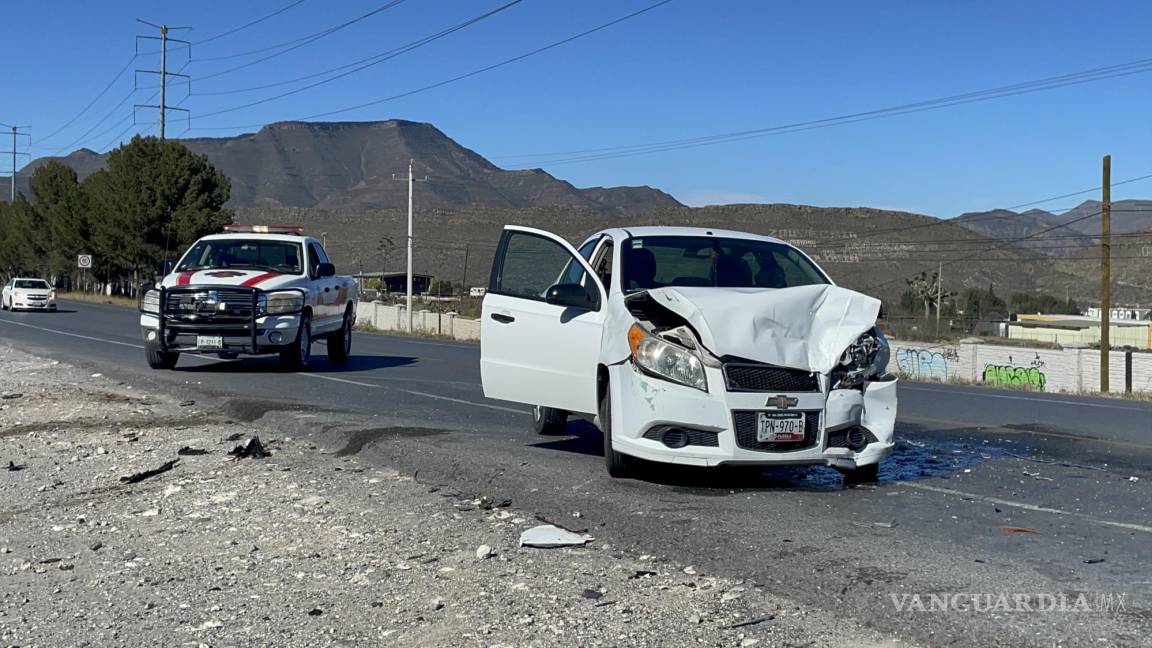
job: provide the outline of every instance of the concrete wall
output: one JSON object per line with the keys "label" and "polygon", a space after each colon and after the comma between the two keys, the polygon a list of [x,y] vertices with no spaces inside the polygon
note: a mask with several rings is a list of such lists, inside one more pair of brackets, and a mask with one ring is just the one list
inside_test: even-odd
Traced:
{"label": "concrete wall", "polygon": [[[1082,348],[1067,348],[1060,350],[1004,346],[973,341],[945,345],[892,340],[892,362],[889,368],[920,380],[958,381],[994,385],[1025,385],[1039,391],[1056,392],[1099,392],[1100,353],[1098,349]],[[1133,391],[1152,391],[1152,353],[1131,353]],[[1109,363],[1110,392],[1122,392],[1125,388],[1125,352],[1111,352]]]}
{"label": "concrete wall", "polygon": [[[1098,344],[1101,336],[1101,326],[1092,324],[1083,329],[1066,329],[1033,325],[1025,326],[1011,322],[1008,327],[1008,337],[1013,339],[1036,340],[1064,345],[1073,344]],[[1152,325],[1116,324],[1110,328],[1110,343],[1114,346],[1126,346],[1143,349],[1152,349]]]}
{"label": "concrete wall", "polygon": [[[441,335],[461,340],[480,340],[480,320],[461,318],[451,313],[440,313],[424,310],[415,310],[413,320],[414,331],[421,334]],[[407,331],[407,323],[406,308],[401,305],[387,305],[374,302],[360,302],[357,307],[357,324],[367,325],[383,331]]]}

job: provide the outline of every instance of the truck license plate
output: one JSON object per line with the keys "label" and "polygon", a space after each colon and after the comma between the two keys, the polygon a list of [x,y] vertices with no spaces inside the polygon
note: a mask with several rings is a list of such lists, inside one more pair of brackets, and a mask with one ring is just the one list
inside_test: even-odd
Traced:
{"label": "truck license plate", "polygon": [[765,412],[758,412],[757,421],[757,441],[762,442],[796,442],[803,441],[805,436],[805,418],[803,413]]}
{"label": "truck license plate", "polygon": [[211,349],[215,350],[224,348],[222,336],[209,336],[197,335],[197,349]]}

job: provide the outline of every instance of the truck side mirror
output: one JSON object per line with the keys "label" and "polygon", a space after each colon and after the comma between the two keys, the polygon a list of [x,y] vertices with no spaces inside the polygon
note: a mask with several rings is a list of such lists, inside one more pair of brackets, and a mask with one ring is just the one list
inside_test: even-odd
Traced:
{"label": "truck side mirror", "polygon": [[161,276],[165,276],[171,273],[174,265],[173,261],[169,259],[160,261],[156,264],[156,273]]}
{"label": "truck side mirror", "polygon": [[337,273],[334,265],[330,263],[320,263],[317,267],[317,273],[319,277],[332,277]]}

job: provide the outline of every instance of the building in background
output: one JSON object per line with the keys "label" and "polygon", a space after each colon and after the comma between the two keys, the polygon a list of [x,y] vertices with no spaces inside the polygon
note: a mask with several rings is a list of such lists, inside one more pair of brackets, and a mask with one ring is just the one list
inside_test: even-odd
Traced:
{"label": "building in background", "polygon": [[[1099,308],[1089,309],[1089,315],[1018,315],[1015,321],[1008,322],[1007,337],[1011,339],[1033,340],[1064,345],[1091,345],[1100,343],[1101,320]],[[1110,343],[1113,348],[1152,349],[1152,321],[1147,319],[1148,309],[1130,309],[1118,308],[1113,310],[1110,326]],[[1144,311],[1145,319],[1133,317],[1117,317],[1116,312],[1124,312],[1130,315]]]}

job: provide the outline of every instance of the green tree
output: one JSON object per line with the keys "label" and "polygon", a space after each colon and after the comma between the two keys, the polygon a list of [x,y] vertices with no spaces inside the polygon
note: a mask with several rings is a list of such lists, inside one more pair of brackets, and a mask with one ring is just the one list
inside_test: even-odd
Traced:
{"label": "green tree", "polygon": [[44,250],[41,244],[42,238],[34,235],[32,229],[35,222],[35,211],[22,194],[18,194],[14,203],[0,205],[0,270],[5,275],[10,276],[20,274],[38,274],[43,265]]}
{"label": "green tree", "polygon": [[136,136],[130,143],[109,153],[106,169],[90,175],[82,185],[89,211],[92,239],[105,277],[123,276],[151,269],[158,260],[173,256],[201,236],[218,231],[233,220],[231,210],[224,207],[230,195],[230,183],[226,176],[212,166],[204,156],[194,154],[179,142]]}
{"label": "green tree", "polygon": [[46,243],[46,267],[48,274],[55,278],[73,268],[76,256],[86,251],[90,234],[84,206],[84,198],[75,170],[56,161],[51,161],[37,168],[29,179],[36,215]]}

